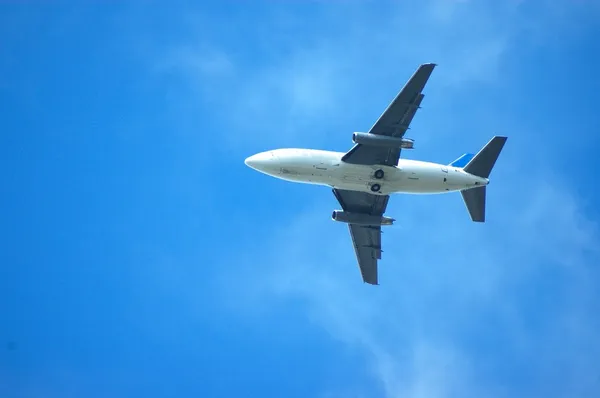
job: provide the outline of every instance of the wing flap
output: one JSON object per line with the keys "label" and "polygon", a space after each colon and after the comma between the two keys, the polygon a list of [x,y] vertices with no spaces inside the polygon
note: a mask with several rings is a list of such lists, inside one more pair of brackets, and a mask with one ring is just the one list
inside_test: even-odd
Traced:
{"label": "wing flap", "polygon": [[337,189],[333,189],[334,195],[342,207],[344,211],[360,213],[372,215],[383,215],[387,206],[389,199],[389,195],[378,195],[355,191]]}
{"label": "wing flap", "polygon": [[[349,224],[349,229],[358,264],[363,281],[370,284],[378,285],[378,260],[382,258],[381,226],[366,226]],[[377,195],[361,192],[337,189],[333,189],[333,193],[344,211],[361,213],[380,216],[384,214],[389,200],[389,195]]]}
{"label": "wing flap", "polygon": [[364,282],[373,285],[378,285],[378,260],[381,259],[381,233],[380,226],[376,229],[372,227],[366,227],[349,224],[350,233],[358,262],[359,269]]}

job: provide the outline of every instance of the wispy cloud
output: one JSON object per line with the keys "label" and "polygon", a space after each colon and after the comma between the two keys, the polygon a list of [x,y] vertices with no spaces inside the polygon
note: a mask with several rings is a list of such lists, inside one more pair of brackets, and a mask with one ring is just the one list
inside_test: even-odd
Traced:
{"label": "wispy cloud", "polygon": [[[175,86],[181,102],[194,103],[201,107],[207,100],[229,133],[220,136],[235,149],[275,144],[296,145],[310,141],[313,145],[324,144],[332,128],[344,129],[363,121],[355,117],[366,109],[376,117],[382,105],[381,100],[387,101],[398,91],[405,80],[420,62],[437,62],[442,66],[436,72],[437,85],[429,91],[453,88],[457,89],[470,82],[492,82],[505,75],[502,71],[505,52],[538,45],[548,28],[561,21],[563,37],[574,24],[567,24],[579,16],[573,9],[577,6],[568,7],[562,19],[548,7],[535,7],[523,1],[482,2],[444,0],[433,0],[415,5],[400,3],[383,3],[376,6],[362,3],[323,3],[317,10],[299,7],[297,15],[276,4],[262,15],[259,34],[249,35],[249,26],[254,26],[254,20],[231,15],[225,24],[222,18],[211,19],[194,13],[186,16],[184,26],[190,26],[188,39],[170,44],[158,57],[159,71],[182,77],[184,83]],[[237,29],[223,29],[234,25]],[[252,54],[245,50],[246,43]]]}
{"label": "wispy cloud", "polygon": [[[361,285],[347,229],[326,219],[335,200],[313,202],[313,210],[307,210],[272,230],[256,233],[254,247],[245,247],[222,261],[238,264],[218,287],[235,311],[261,317],[271,304],[298,298],[305,304],[307,317],[339,342],[361,349],[368,359],[368,367],[387,397],[515,396],[527,391],[529,396],[589,396],[598,390],[599,323],[594,318],[600,298],[594,282],[600,272],[589,264],[600,263],[596,225],[585,217],[577,197],[561,180],[560,170],[532,170],[525,181],[522,175],[521,151],[504,153],[499,166],[506,169],[490,190],[490,220],[484,227],[470,223],[458,197],[407,199],[394,197],[388,211],[400,220],[400,226],[385,231],[380,287]],[[200,36],[169,53],[169,68],[175,68],[204,95],[219,103],[224,127],[233,126],[238,133],[222,136],[239,149],[274,144],[293,145],[309,138],[312,146],[327,142],[327,129],[355,125],[359,111],[380,112],[381,103],[368,97],[390,97],[399,89],[388,86],[390,81],[402,82],[419,62],[431,61],[440,63],[438,84],[445,90],[457,90],[468,83],[497,81],[507,57],[527,46],[537,46],[545,42],[547,28],[556,22],[559,15],[520,1],[495,2],[435,1],[418,8],[405,5],[324,5],[320,13],[291,21],[293,27],[308,21],[319,26],[311,36],[292,46],[290,28],[276,19],[268,24],[269,35],[264,35],[253,63],[244,54],[236,53],[230,43],[207,46]],[[540,182],[549,176],[557,177],[552,184]],[[507,380],[517,379],[521,385],[508,385]],[[572,26],[563,24],[563,34]],[[411,207],[408,213],[399,205]]]}
{"label": "wispy cloud", "polygon": [[[221,287],[242,312],[247,313],[270,302],[298,298],[305,301],[308,319],[323,327],[333,339],[360,349],[367,355],[369,368],[388,397],[502,396],[518,394],[520,387],[505,385],[506,372],[528,378],[527,388],[538,396],[569,396],[576,392],[588,397],[597,387],[594,377],[600,370],[594,362],[600,351],[599,325],[594,316],[599,300],[595,281],[599,273],[592,264],[600,263],[600,256],[592,248],[598,237],[589,220],[583,218],[573,197],[559,188],[539,187],[532,188],[531,207],[523,205],[522,199],[495,190],[490,196],[504,202],[491,215],[485,230],[459,221],[453,234],[447,231],[447,218],[443,211],[428,207],[429,217],[417,220],[409,214],[399,217],[402,223],[411,223],[411,230],[389,229],[384,236],[386,251],[381,267],[382,285],[375,289],[361,284],[346,228],[329,221],[325,215],[333,203],[315,203],[315,210],[291,220],[288,226],[267,236],[256,236],[257,242],[267,242],[244,254],[244,259],[227,257],[225,263],[242,262],[244,266],[235,270],[237,277],[227,274]],[[572,204],[564,217],[555,218],[557,203]],[[552,379],[555,372],[566,372],[563,380]],[[554,220],[552,229],[545,226],[549,219]],[[466,212],[457,216],[467,219]],[[520,230],[522,222],[529,227]]]}
{"label": "wispy cloud", "polygon": [[[481,15],[460,16],[454,4],[444,4],[444,16],[440,16],[439,6],[432,4],[425,11],[393,5],[382,5],[372,9],[362,5],[324,4],[317,15],[310,14],[295,18],[284,12],[273,12],[273,20],[264,22],[269,32],[252,45],[257,51],[250,57],[237,49],[237,43],[245,38],[228,35],[220,42],[205,31],[219,28],[213,23],[196,23],[190,42],[176,44],[158,57],[161,73],[178,73],[193,89],[184,100],[199,96],[218,105],[224,126],[234,127],[243,134],[237,134],[230,143],[248,146],[258,139],[264,142],[294,142],[307,135],[314,141],[323,135],[323,124],[329,127],[339,124],[334,116],[342,115],[347,119],[370,104],[369,96],[381,91],[371,86],[388,87],[383,81],[395,81],[395,87],[385,95],[393,94],[419,63],[435,61],[444,64],[441,80],[455,83],[489,76],[495,70],[499,57],[507,46],[506,38],[489,28],[490,24],[479,20]],[[302,37],[307,23],[317,26],[308,37]],[[455,24],[470,22],[457,32]],[[493,20],[492,15],[485,15],[486,20]],[[293,21],[283,26],[281,19],[288,21]],[[236,21],[243,26],[248,21]]]}

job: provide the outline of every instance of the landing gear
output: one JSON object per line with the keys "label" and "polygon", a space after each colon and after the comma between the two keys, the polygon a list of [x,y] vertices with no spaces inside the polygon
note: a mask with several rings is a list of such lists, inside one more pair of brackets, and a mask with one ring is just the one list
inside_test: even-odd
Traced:
{"label": "landing gear", "polygon": [[381,188],[381,186],[380,185],[376,183],[376,184],[371,185],[371,191],[375,192],[379,192]]}
{"label": "landing gear", "polygon": [[382,179],[384,176],[384,171],[381,169],[379,169],[375,171],[374,176],[377,179]]}

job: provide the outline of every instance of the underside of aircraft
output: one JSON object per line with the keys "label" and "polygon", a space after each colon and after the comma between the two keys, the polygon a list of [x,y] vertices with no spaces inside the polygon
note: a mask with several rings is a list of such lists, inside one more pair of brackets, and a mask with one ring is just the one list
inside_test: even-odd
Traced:
{"label": "underside of aircraft", "polygon": [[404,159],[400,159],[401,151],[414,148],[414,140],[404,137],[424,97],[423,90],[436,65],[431,62],[420,66],[366,134],[359,132],[352,135],[354,146],[346,153],[306,149],[279,149],[260,153],[247,158],[245,164],[265,174],[289,181],[329,186],[343,210],[334,210],[331,219],[348,224],[351,237],[363,282],[378,286],[378,262],[382,254],[381,235],[382,226],[392,225],[395,219],[384,216],[391,193],[426,194],[460,192],[472,221],[485,222],[486,193],[490,174],[508,137],[495,136],[475,155],[466,153],[448,165]]}

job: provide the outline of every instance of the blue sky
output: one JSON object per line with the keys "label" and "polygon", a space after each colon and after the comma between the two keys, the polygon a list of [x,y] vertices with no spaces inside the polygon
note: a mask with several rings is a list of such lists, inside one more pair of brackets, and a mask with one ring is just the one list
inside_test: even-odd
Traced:
{"label": "blue sky", "polygon": [[[420,2],[275,2],[167,3],[89,2],[85,5],[5,2],[0,8],[0,165],[2,170],[0,270],[0,397],[321,397],[597,397],[600,392],[600,263],[598,199],[600,71],[598,3],[591,1],[460,1],[428,0]],[[345,224],[330,221],[331,210],[339,207],[329,189],[274,180],[245,167],[242,159],[256,152],[281,147],[307,147],[345,151],[351,147],[351,132],[367,130],[417,67],[421,62],[438,62],[410,132],[417,146],[407,157],[448,163],[463,153],[477,151],[494,133],[510,136],[493,174],[488,196],[488,221],[483,225],[471,223],[459,195],[393,197],[387,212],[399,221],[383,235],[384,257],[380,267],[380,287],[362,284]]]}

